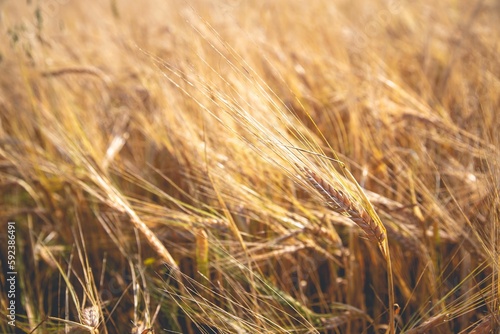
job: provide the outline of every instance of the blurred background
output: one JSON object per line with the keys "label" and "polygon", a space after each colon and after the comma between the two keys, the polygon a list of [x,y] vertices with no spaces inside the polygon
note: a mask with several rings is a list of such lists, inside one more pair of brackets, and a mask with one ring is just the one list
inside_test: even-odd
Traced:
{"label": "blurred background", "polygon": [[[499,1],[368,1],[150,0],[146,1],[4,0],[0,2],[0,147],[1,291],[7,290],[7,221],[16,221],[17,262],[17,328],[0,319],[0,332],[43,333],[384,333],[391,323],[390,308],[396,308],[395,333],[494,333],[499,323],[499,216],[499,180],[500,5]],[[383,223],[391,251],[396,307],[388,302],[392,288],[387,277],[387,262],[377,245],[344,213],[336,212],[307,181],[304,166],[343,191],[356,208],[374,214],[352,183],[355,178]],[[0,313],[7,315],[8,298],[2,292]],[[337,161],[343,161],[353,180]]]}

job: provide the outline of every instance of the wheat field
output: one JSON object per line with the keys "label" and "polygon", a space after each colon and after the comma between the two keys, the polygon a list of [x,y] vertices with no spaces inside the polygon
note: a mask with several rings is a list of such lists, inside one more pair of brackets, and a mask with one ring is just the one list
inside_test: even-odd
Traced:
{"label": "wheat field", "polygon": [[[500,326],[500,30],[500,2],[492,1],[318,0],[314,1],[284,0],[148,0],[144,1],[8,0],[0,1],[0,216],[1,220],[0,333],[498,333]],[[16,271],[15,298],[10,295],[9,271]],[[15,235],[15,258],[7,250],[10,235]],[[15,233],[10,233],[8,222],[15,222]],[[7,308],[15,300],[15,313]]]}

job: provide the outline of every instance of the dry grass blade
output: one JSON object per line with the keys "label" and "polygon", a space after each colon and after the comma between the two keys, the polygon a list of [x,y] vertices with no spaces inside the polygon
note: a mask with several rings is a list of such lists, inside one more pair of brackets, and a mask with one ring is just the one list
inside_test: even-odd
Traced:
{"label": "dry grass blade", "polygon": [[494,328],[499,328],[495,326],[499,326],[498,319],[495,318],[494,315],[490,314],[482,319],[469,333],[472,334],[482,334],[493,333]]}
{"label": "dry grass blade", "polygon": [[101,175],[93,167],[89,165],[89,169],[97,185],[99,185],[108,196],[109,199],[108,204],[118,210],[127,214],[134,225],[146,238],[151,246],[164,261],[177,273],[179,268],[175,260],[167,249],[151,230],[140,218],[134,210],[130,206],[119,192]]}
{"label": "dry grass blade", "polygon": [[384,232],[384,228],[371,218],[369,214],[352,200],[345,192],[333,186],[313,171],[307,168],[300,168],[304,173],[309,183],[321,193],[326,200],[328,205],[336,212],[346,215],[362,229],[371,240],[381,243],[385,240],[386,236]]}
{"label": "dry grass blade", "polygon": [[[338,333],[478,333],[497,332],[500,307],[500,154],[500,106],[498,1],[335,1],[195,0],[101,1],[1,1],[0,82],[0,244],[7,245],[7,222],[16,222],[16,328],[0,320],[0,333],[20,331],[38,333]],[[0,246],[0,262],[4,267],[13,255]],[[0,271],[0,286],[8,286],[6,270]],[[397,301],[402,306],[396,324],[393,305]],[[8,294],[0,294],[0,305],[9,305]]]}
{"label": "dry grass blade", "polygon": [[414,328],[406,332],[406,334],[421,334],[428,333],[432,332],[433,329],[440,325],[449,320],[449,314],[439,314],[439,315],[432,317],[417,327]]}

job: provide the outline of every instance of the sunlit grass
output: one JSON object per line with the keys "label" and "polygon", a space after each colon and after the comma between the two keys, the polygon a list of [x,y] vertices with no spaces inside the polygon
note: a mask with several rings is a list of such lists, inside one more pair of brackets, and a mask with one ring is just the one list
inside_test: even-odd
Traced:
{"label": "sunlit grass", "polygon": [[[497,113],[500,103],[498,5],[494,2],[408,2],[392,1],[318,2],[233,0],[215,3],[153,0],[141,2],[3,2],[0,23],[0,178],[2,190],[0,218],[17,222],[18,326],[23,332],[120,333],[176,332],[181,333],[468,333],[485,333],[498,327],[499,320],[499,120]],[[356,218],[367,214],[375,225],[364,228]],[[13,331],[2,316],[0,332]],[[2,295],[0,302],[4,314],[8,300]],[[347,205],[339,210],[336,195]],[[7,257],[2,247],[2,267]],[[330,184],[336,191],[324,192]]]}

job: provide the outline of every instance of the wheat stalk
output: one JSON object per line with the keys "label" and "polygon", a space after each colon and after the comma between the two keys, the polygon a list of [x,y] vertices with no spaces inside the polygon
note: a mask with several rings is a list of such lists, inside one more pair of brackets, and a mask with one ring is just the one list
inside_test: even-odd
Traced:
{"label": "wheat stalk", "polygon": [[298,167],[304,172],[309,183],[315,187],[323,196],[327,200],[327,204],[336,212],[346,215],[364,231],[369,239],[382,243],[386,237],[384,230],[376,221],[371,218],[367,211],[366,211],[358,205],[343,191],[333,186],[310,169]]}
{"label": "wheat stalk", "polygon": [[[389,304],[394,305],[394,288],[391,260],[388,243],[386,239],[386,231],[385,227],[379,219],[373,219],[366,209],[352,200],[350,196],[340,189],[336,188],[313,171],[305,167],[298,166],[299,170],[305,174],[307,180],[313,187],[319,191],[326,200],[328,205],[335,211],[348,217],[362,229],[369,239],[377,242],[386,260],[387,266],[387,272],[389,291]],[[395,317],[394,310],[391,306],[389,309],[389,324],[386,333],[395,334],[395,329],[394,323]]]}

